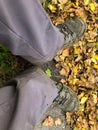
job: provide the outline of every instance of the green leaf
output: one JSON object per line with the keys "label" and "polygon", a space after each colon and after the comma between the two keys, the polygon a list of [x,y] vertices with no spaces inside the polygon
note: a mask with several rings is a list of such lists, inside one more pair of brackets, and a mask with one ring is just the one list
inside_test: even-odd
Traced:
{"label": "green leaf", "polygon": [[51,74],[51,70],[49,69],[48,68],[45,72],[48,77],[49,77],[53,76]]}

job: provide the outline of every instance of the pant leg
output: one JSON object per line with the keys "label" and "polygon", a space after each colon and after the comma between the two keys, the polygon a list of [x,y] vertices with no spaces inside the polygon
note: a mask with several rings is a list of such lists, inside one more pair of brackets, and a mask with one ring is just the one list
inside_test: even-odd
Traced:
{"label": "pant leg", "polygon": [[[9,119],[9,118],[6,114],[2,116],[5,121],[3,120],[2,122],[8,122],[7,125],[8,126],[4,126],[4,123],[2,124],[0,121],[0,126],[0,130],[33,130],[33,129],[35,125],[41,117],[46,110],[51,104],[54,99],[57,95],[57,90],[56,86],[55,86],[53,81],[48,78],[41,69],[35,68],[29,70],[23,74],[12,80],[5,85],[8,86],[16,86],[17,90],[17,102],[15,102],[15,107],[13,116],[9,116],[13,118],[11,119]],[[8,94],[8,91],[5,91],[5,96],[7,99],[8,96],[12,97],[10,95],[10,91]],[[2,99],[1,99],[2,95],[1,93],[0,98],[2,102],[3,103]],[[6,102],[8,102],[12,99],[10,98],[9,97],[9,101]],[[11,122],[9,122],[7,121],[11,120]],[[1,122],[1,119],[2,120],[0,116],[0,120]],[[6,96],[7,95],[8,95],[7,98]],[[9,125],[9,128],[6,127],[8,127]],[[6,128],[8,129],[3,129]]]}
{"label": "pant leg", "polygon": [[0,130],[8,130],[9,125],[12,119],[15,107],[17,96],[17,91],[15,87],[10,86],[6,86],[6,87],[0,89]]}
{"label": "pant leg", "polygon": [[8,47],[11,52],[16,55],[20,55],[22,57],[26,59],[34,64],[38,64],[46,62],[52,59],[56,54],[63,44],[64,40],[64,36],[59,31],[51,22],[49,18],[41,5],[40,1],[38,0],[0,0],[0,43],[2,43],[7,47]]}

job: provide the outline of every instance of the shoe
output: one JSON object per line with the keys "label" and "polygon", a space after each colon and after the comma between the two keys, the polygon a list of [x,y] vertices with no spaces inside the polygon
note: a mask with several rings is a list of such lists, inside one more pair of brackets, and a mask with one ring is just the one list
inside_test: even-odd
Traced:
{"label": "shoe", "polygon": [[86,24],[82,19],[74,17],[75,18],[71,18],[71,19],[66,21],[62,24],[57,25],[58,29],[59,27],[60,32],[64,34],[65,44],[64,42],[63,48],[69,48],[70,47],[78,41],[84,34],[86,32],[87,26]]}
{"label": "shoe", "polygon": [[73,90],[72,90],[68,87],[64,85],[61,83],[60,84],[60,79],[61,79],[64,77],[60,75],[59,72],[60,68],[56,68],[55,65],[55,61],[53,60],[49,62],[48,63],[41,66],[40,66],[43,71],[44,69],[44,72],[47,72],[48,68],[50,70],[51,74],[50,78],[54,81],[59,91],[57,98],[55,99],[53,105],[56,105],[58,108],[58,106],[62,108],[61,109],[65,112],[73,112],[77,111],[79,106],[79,102],[77,96]]}
{"label": "shoe", "polygon": [[[39,65],[40,68],[46,73],[48,77],[50,77],[53,81],[58,82],[59,82],[61,78],[63,78],[63,76],[61,76],[59,72],[61,68],[60,67],[58,68],[55,67],[56,63],[55,60],[51,60],[53,61],[50,61],[42,65]],[[51,74],[49,75],[47,74],[48,72],[46,71],[51,71],[49,73]]]}
{"label": "shoe", "polygon": [[[58,84],[58,87],[61,88],[61,89],[58,94],[58,95],[50,106],[43,115],[38,124],[36,125],[34,130],[51,130],[49,129],[54,130],[72,130],[71,127],[71,125],[69,124],[67,125],[65,121],[65,112],[74,112],[78,109],[79,105],[79,103],[76,95],[71,89],[66,86],[65,87],[61,84]],[[59,119],[59,124],[57,124],[55,123],[57,119],[58,121]]]}
{"label": "shoe", "polygon": [[54,107],[58,107],[59,108],[64,112],[74,112],[78,110],[79,106],[79,101],[77,96],[73,90],[67,86],[66,86],[61,83],[60,83],[56,85],[60,88],[61,88],[58,93],[58,95],[54,100],[52,106]]}

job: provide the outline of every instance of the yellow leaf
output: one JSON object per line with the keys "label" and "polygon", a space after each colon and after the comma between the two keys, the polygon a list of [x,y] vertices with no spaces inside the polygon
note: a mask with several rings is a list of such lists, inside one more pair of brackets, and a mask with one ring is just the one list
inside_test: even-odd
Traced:
{"label": "yellow leaf", "polygon": [[84,0],[84,5],[88,5],[90,1],[91,0]]}
{"label": "yellow leaf", "polygon": [[70,64],[69,62],[68,65],[71,69],[72,65],[71,62]]}
{"label": "yellow leaf", "polygon": [[92,57],[96,60],[98,60],[98,55],[95,55]]}
{"label": "yellow leaf", "polygon": [[51,12],[54,13],[56,12],[56,7],[54,5],[50,4],[48,4],[48,7]]}
{"label": "yellow leaf", "polygon": [[75,47],[74,50],[74,54],[80,54],[81,50],[79,47]]}
{"label": "yellow leaf", "polygon": [[88,97],[82,97],[80,103],[81,104],[85,104],[86,100],[87,102]]}
{"label": "yellow leaf", "polygon": [[94,63],[93,68],[98,69],[98,65],[96,63],[95,65]]}
{"label": "yellow leaf", "polygon": [[78,71],[78,69],[79,68],[75,67],[74,66],[73,71],[76,75]]}
{"label": "yellow leaf", "polygon": [[96,42],[96,39],[92,39],[94,40],[86,40],[90,43]]}
{"label": "yellow leaf", "polygon": [[82,92],[79,96],[78,94],[78,99],[81,99],[84,95],[86,93]]}
{"label": "yellow leaf", "polygon": [[80,5],[79,4],[79,0],[76,0],[76,6]]}
{"label": "yellow leaf", "polygon": [[92,62],[94,63],[97,64],[96,58],[95,60],[92,56],[91,61]]}
{"label": "yellow leaf", "polygon": [[89,121],[90,126],[91,125],[94,125],[94,121]]}
{"label": "yellow leaf", "polygon": [[64,61],[65,57],[66,56],[60,55],[60,60],[63,61]]}
{"label": "yellow leaf", "polygon": [[89,6],[92,12],[93,11],[94,12],[95,11],[95,7],[94,3],[90,3]]}
{"label": "yellow leaf", "polygon": [[77,78],[70,80],[70,82],[68,82],[72,85],[75,85],[78,80]]}
{"label": "yellow leaf", "polygon": [[61,125],[61,120],[62,119],[58,118],[55,120],[55,124],[56,126]]}
{"label": "yellow leaf", "polygon": [[93,94],[93,97],[94,103],[97,103],[97,95],[95,94]]}
{"label": "yellow leaf", "polygon": [[84,105],[80,105],[79,110],[80,111],[82,111],[83,113],[84,109]]}
{"label": "yellow leaf", "polygon": [[83,130],[87,130],[84,128],[80,129]]}

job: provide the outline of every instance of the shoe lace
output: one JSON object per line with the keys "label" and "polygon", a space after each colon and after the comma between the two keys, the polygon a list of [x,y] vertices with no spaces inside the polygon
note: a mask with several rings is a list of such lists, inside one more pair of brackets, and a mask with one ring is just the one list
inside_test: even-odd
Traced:
{"label": "shoe lace", "polygon": [[[62,32],[64,35],[65,42],[64,46],[68,46],[69,42],[70,44],[73,43],[75,41],[76,35],[66,24],[64,24],[60,25],[62,24],[58,25],[58,27],[61,33]],[[67,45],[67,43],[68,43],[68,44]]]}

